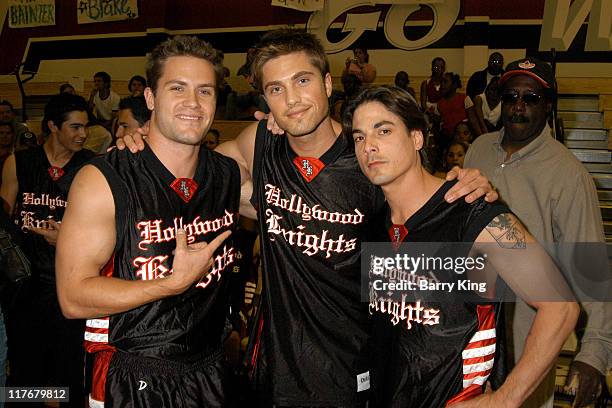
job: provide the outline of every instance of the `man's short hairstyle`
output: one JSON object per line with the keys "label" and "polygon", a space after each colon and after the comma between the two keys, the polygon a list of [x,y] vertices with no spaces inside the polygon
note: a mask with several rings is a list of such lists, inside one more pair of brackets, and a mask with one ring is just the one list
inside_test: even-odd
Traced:
{"label": "man's short hairstyle", "polygon": [[324,49],[320,41],[313,34],[298,30],[292,29],[279,29],[268,33],[263,36],[257,46],[257,50],[251,66],[251,72],[253,75],[254,85],[258,90],[263,91],[262,77],[263,67],[267,62],[278,57],[299,52],[305,52],[309,58],[312,65],[319,69],[323,78],[330,72],[329,65]]}
{"label": "man's short hairstyle", "polygon": [[441,62],[446,66],[446,61],[441,57],[435,57],[432,61],[431,63],[432,67],[436,64],[436,62],[440,61]]}
{"label": "man's short hairstyle", "polygon": [[137,81],[143,84],[143,87],[146,88],[147,86],[147,81],[143,76],[139,75],[135,75],[129,80],[128,85],[128,89],[131,93],[131,87],[133,82],[136,81]]}
{"label": "man's short hairstyle", "polygon": [[94,79],[98,77],[102,79],[104,83],[110,85],[111,81],[111,77],[110,76],[107,72],[101,71],[94,74]]}
{"label": "man's short hairstyle", "polygon": [[502,54],[499,52],[493,52],[489,57],[489,61],[490,61],[496,57],[498,57],[495,59],[501,59],[502,63],[503,63],[504,58]]}
{"label": "man's short hairstyle", "polygon": [[369,63],[369,54],[367,48],[360,46],[353,48],[353,53],[355,53],[357,49],[358,50],[362,50],[365,56],[365,62],[368,63]]}
{"label": "man's short hairstyle", "polygon": [[395,76],[394,81],[395,85],[398,86],[398,82],[405,81],[406,85],[410,84],[410,81],[408,73],[405,71],[398,71]]}
{"label": "man's short hairstyle", "polygon": [[88,102],[83,97],[67,93],[62,93],[57,95],[52,96],[45,107],[44,116],[42,123],[42,128],[45,133],[50,133],[50,130],[48,126],[48,121],[52,121],[59,129],[67,119],[69,113],[75,111],[88,112]]}
{"label": "man's short hairstyle", "polygon": [[119,110],[128,109],[131,111],[132,115],[137,122],[142,126],[149,120],[151,116],[151,112],[148,108],[145,99],[143,95],[133,97],[132,96],[121,99],[119,105]]}
{"label": "man's short hairstyle", "polygon": [[13,110],[14,112],[14,108],[11,102],[7,100],[0,100],[0,106],[8,106],[12,112]]}
{"label": "man's short hairstyle", "polygon": [[354,113],[359,106],[369,102],[378,102],[382,104],[391,112],[396,115],[401,119],[408,131],[418,130],[427,136],[427,123],[424,115],[414,98],[406,90],[393,86],[381,86],[377,87],[371,87],[363,89],[356,97],[350,100],[343,114],[342,122],[343,126],[343,133],[350,138],[353,131],[352,124]]}
{"label": "man's short hairstyle", "polygon": [[223,69],[223,59],[220,53],[207,42],[193,36],[177,36],[168,39],[156,46],[147,59],[146,72],[149,86],[155,94],[157,89],[159,79],[163,74],[164,67],[167,60],[172,57],[187,56],[203,59],[212,65],[215,73],[216,88],[219,88],[223,81],[224,76]]}
{"label": "man's short hairstyle", "polygon": [[61,85],[60,85],[59,89],[59,93],[64,93],[68,88],[72,88],[74,91],[74,86],[73,86],[69,83],[65,83]]}

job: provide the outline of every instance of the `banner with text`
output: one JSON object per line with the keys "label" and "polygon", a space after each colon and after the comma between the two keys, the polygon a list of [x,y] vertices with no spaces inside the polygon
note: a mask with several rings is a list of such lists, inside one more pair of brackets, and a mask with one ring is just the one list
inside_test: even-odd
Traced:
{"label": "banner with text", "polygon": [[78,24],[83,24],[134,19],[138,17],[138,11],[137,0],[78,0],[77,5]]}
{"label": "banner with text", "polygon": [[8,0],[8,12],[9,28],[20,28],[44,26],[55,25],[55,0]]}

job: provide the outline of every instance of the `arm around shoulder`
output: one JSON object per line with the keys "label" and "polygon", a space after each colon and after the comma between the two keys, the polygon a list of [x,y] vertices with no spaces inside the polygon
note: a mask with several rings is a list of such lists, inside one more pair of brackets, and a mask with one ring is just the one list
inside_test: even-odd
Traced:
{"label": "arm around shoulder", "polygon": [[256,135],[259,122],[254,122],[243,129],[235,139],[220,144],[215,150],[220,153],[235,160],[239,164],[242,179],[246,174],[249,179],[252,174]]}

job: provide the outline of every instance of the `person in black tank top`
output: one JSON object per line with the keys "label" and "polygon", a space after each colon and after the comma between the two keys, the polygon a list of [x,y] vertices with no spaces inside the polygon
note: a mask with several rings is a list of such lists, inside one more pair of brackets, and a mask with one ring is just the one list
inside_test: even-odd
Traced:
{"label": "person in black tank top", "polygon": [[[148,64],[149,87],[145,91],[148,108],[152,110],[149,139],[143,152],[134,156],[127,151],[114,151],[94,161],[77,175],[69,197],[74,203],[67,212],[58,243],[58,291],[64,314],[72,318],[88,318],[85,331],[85,347],[94,357],[90,406],[174,407],[228,406],[228,371],[222,353],[226,319],[229,313],[229,282],[227,275],[236,257],[232,241],[223,242],[236,225],[240,196],[240,171],[234,160],[199,147],[214,117],[216,88],[222,68],[220,55],[208,44],[194,37],[177,37],[159,44],[151,54]],[[70,255],[78,242],[79,259]]]}
{"label": "person in black tank top", "polygon": [[[252,65],[255,84],[264,95],[276,122],[288,136],[279,138],[266,130],[266,122],[250,126],[234,141],[219,146],[218,151],[236,158],[253,180],[252,203],[257,211],[262,239],[263,279],[262,305],[260,319],[251,338],[252,375],[263,405],[290,406],[364,406],[370,389],[368,357],[369,319],[366,304],[359,301],[360,273],[359,248],[368,231],[368,224],[383,202],[380,190],[371,185],[358,170],[351,141],[341,134],[340,126],[329,117],[328,98],[332,89],[328,62],[321,44],[313,35],[293,30],[276,30],[262,38]],[[482,183],[485,192],[491,191],[485,179]]]}
{"label": "person in black tank top", "polygon": [[83,320],[67,320],[61,314],[56,293],[55,262],[55,243],[67,203],[68,191],[77,171],[95,155],[91,151],[81,149],[86,138],[85,129],[88,121],[87,102],[81,97],[65,94],[52,97],[46,106],[43,127],[50,135],[44,145],[17,152],[6,161],[3,172],[4,176],[0,193],[14,221],[23,233],[23,249],[32,266],[32,276],[29,282],[19,287],[7,316],[11,369],[10,384],[16,386],[69,386],[71,406],[82,406],[84,401],[83,376],[84,351],[82,345]]}
{"label": "person in black tank top", "polygon": [[[277,123],[287,136],[274,136],[267,131],[265,122],[248,126],[236,139],[219,145],[217,151],[235,159],[239,165],[244,181],[250,179],[253,185],[252,208],[241,202],[241,214],[260,220],[263,265],[262,312],[250,338],[249,352],[250,372],[263,405],[290,406],[364,406],[368,398],[369,380],[367,344],[369,336],[369,318],[366,303],[360,303],[359,247],[368,230],[367,225],[383,201],[380,190],[370,185],[358,169],[350,141],[342,135],[340,125],[330,119],[328,98],[332,89],[329,65],[322,45],[313,35],[295,30],[278,30],[266,34],[262,39],[253,63],[253,73],[256,85],[263,94]],[[448,193],[459,197],[474,190],[469,186],[473,181],[483,192],[495,196],[486,179],[473,169]],[[125,137],[125,144],[134,150],[144,147],[139,137]],[[248,191],[246,182],[243,186],[243,197]]]}
{"label": "person in black tank top", "polygon": [[[371,239],[390,242],[397,251],[402,242],[448,242],[475,243],[469,256],[481,255],[486,248],[486,264],[492,266],[514,291],[530,299],[530,304],[538,310],[528,350],[500,388],[494,392],[483,394],[485,385],[496,373],[499,356],[496,320],[500,304],[459,296],[459,282],[463,277],[454,271],[442,276],[437,269],[415,279],[458,284],[456,290],[435,299],[424,291],[408,290],[412,304],[392,298],[383,290],[370,290],[370,312],[373,316],[373,377],[377,406],[385,407],[506,406],[518,407],[535,388],[554,362],[561,347],[577,320],[578,308],[565,282],[551,259],[504,204],[487,204],[482,198],[471,204],[461,201],[449,204],[442,199],[454,183],[437,179],[422,167],[419,152],[423,145],[426,123],[423,115],[408,93],[400,88],[379,87],[364,90],[348,105],[343,118],[343,131],[355,141],[355,152],[362,171],[372,183],[381,186],[387,201],[384,209],[379,216],[378,233]],[[537,297],[543,294],[532,288],[544,288],[555,284],[551,291],[562,294],[560,302],[546,302]],[[542,277],[543,271],[550,274],[552,281]]]}

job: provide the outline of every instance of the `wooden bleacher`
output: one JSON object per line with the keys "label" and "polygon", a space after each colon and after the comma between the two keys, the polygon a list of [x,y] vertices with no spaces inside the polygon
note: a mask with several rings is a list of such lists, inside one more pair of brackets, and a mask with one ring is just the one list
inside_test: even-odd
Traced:
{"label": "wooden bleacher", "polygon": [[[562,78],[558,78],[559,94],[576,95],[590,95],[599,97],[599,110],[602,114],[603,120],[603,129],[612,130],[612,78]],[[51,95],[57,93],[62,82],[34,82],[30,81],[24,85],[27,95]],[[0,98],[9,100],[18,111],[21,107],[21,96],[16,83],[0,83]],[[233,76],[227,80],[234,90],[240,93],[250,91],[251,87],[244,78]],[[235,126],[218,121],[223,138],[231,137],[237,135],[236,130],[241,130],[246,124]],[[122,97],[127,96],[127,81],[113,80],[113,90]],[[35,133],[40,129],[40,115],[30,117],[28,124]],[[425,77],[416,76],[411,78],[411,86],[416,90],[418,99],[420,83]],[[377,85],[393,83],[394,76],[379,76],[375,82]],[[93,82],[85,82],[84,90],[79,93],[87,98],[93,86]],[[340,88],[340,77],[334,77],[334,88]],[[466,76],[462,80],[464,86],[467,82]],[[226,127],[228,131],[223,131]]]}

